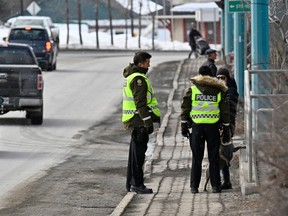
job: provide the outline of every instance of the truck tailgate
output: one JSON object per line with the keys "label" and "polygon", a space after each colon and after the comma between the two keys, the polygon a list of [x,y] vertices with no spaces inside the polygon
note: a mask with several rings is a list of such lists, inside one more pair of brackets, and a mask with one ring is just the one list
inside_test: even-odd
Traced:
{"label": "truck tailgate", "polygon": [[7,64],[7,68],[6,65],[0,67],[0,96],[3,97],[11,97],[34,96],[41,95],[41,91],[37,89],[37,84],[38,74],[42,74],[38,67],[31,66],[27,66],[23,67],[23,65],[19,66],[19,67],[15,65],[15,66],[12,67],[8,65]]}

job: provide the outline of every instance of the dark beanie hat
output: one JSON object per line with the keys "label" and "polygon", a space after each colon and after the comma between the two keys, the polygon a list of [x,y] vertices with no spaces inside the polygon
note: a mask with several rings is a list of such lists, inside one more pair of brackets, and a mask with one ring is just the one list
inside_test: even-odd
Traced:
{"label": "dark beanie hat", "polygon": [[206,76],[209,75],[207,76],[212,76],[212,74],[211,69],[207,66],[202,66],[198,69],[200,70],[198,71],[200,75]]}
{"label": "dark beanie hat", "polygon": [[216,53],[217,51],[213,49],[207,49],[205,52],[206,55],[208,55],[212,53]]}
{"label": "dark beanie hat", "polygon": [[223,67],[221,67],[217,72],[216,76],[220,75],[224,75],[227,79],[230,79],[230,74],[228,70],[229,69],[227,69]]}

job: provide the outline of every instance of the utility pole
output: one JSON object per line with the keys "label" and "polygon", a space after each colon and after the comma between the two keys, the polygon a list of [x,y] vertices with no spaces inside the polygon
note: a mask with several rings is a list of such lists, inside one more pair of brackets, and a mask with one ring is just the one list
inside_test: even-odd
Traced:
{"label": "utility pole", "polygon": [[244,12],[239,12],[241,13],[235,13],[234,16],[234,75],[236,80],[238,84],[238,90],[240,98],[244,99],[244,72],[246,65],[246,52],[245,48],[246,42],[246,33],[245,28],[246,30],[245,19],[246,17]]}
{"label": "utility pole", "polygon": [[251,3],[251,13],[252,19],[251,38],[252,54],[251,52],[252,68],[253,70],[266,69],[268,69],[270,61],[269,50],[269,28],[268,9],[269,1],[267,0],[252,0]]}
{"label": "utility pole", "polygon": [[[269,69],[270,65],[269,39],[269,25],[268,12],[269,0],[251,0],[251,21],[252,19],[251,28],[251,54],[252,70],[262,70]],[[266,81],[269,77],[265,77],[265,73],[261,76],[255,77],[252,81],[253,84],[252,87],[253,94],[265,93],[270,91],[269,86]],[[253,107],[256,108],[257,104]]]}
{"label": "utility pole", "polygon": [[222,52],[221,52],[222,54],[221,57],[223,61],[225,57],[225,16],[224,7],[221,12],[221,42]]}
{"label": "utility pole", "polygon": [[[232,63],[230,61],[230,55],[233,51],[233,22],[234,24],[233,18],[233,14],[231,13],[229,13],[229,0],[225,0],[224,8],[225,14],[224,13],[225,19],[224,23],[225,27],[225,45],[224,47],[225,57],[229,57],[228,62],[228,63]],[[226,59],[227,61],[227,58]]]}

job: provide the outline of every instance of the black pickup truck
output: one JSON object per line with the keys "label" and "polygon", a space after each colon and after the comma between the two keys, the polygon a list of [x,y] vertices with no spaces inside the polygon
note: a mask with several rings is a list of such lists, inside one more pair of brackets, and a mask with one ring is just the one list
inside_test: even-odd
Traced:
{"label": "black pickup truck", "polygon": [[43,121],[43,82],[42,71],[38,64],[37,60],[33,51],[29,45],[22,44],[4,43],[0,43],[0,116],[10,111],[26,111],[26,118],[31,120],[31,124],[36,125],[41,125]]}

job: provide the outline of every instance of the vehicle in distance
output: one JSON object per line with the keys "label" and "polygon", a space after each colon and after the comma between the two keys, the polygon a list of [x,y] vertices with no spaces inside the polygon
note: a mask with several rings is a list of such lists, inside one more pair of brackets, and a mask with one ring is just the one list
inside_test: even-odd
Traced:
{"label": "vehicle in distance", "polygon": [[19,16],[10,19],[7,21],[6,26],[11,27],[23,26],[38,25],[45,27],[49,28],[50,30],[54,41],[58,46],[59,49],[59,38],[60,30],[54,25],[52,20],[51,17],[47,16]]}
{"label": "vehicle in distance", "polygon": [[2,38],[7,41],[5,42],[12,43],[21,43],[30,45],[32,47],[41,68],[46,70],[51,71],[56,69],[57,62],[58,48],[53,39],[50,31],[48,31],[46,27],[40,26],[19,26],[15,27],[11,27],[9,32],[7,37]]}
{"label": "vehicle in distance", "polygon": [[6,114],[10,111],[26,111],[26,118],[31,120],[31,124],[36,125],[41,125],[43,121],[43,82],[42,71],[33,52],[32,48],[28,45],[22,44],[17,44],[0,42],[0,115]]}

